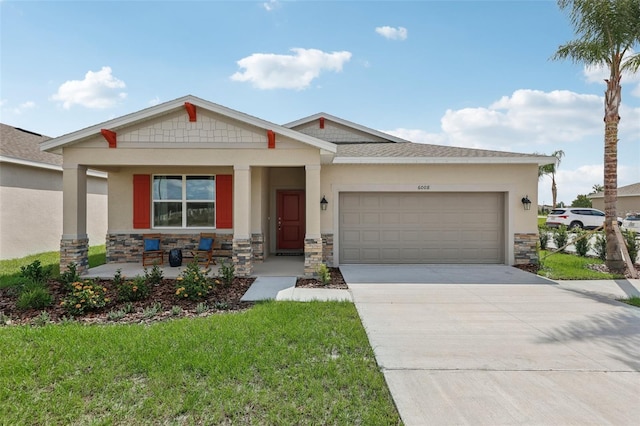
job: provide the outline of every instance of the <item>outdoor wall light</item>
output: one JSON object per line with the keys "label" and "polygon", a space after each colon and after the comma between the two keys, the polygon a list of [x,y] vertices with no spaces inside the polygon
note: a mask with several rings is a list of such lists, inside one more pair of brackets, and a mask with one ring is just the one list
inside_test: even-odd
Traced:
{"label": "outdoor wall light", "polygon": [[531,209],[531,205],[532,203],[528,197],[528,195],[524,195],[526,196],[522,198],[521,201],[525,210],[527,211]]}
{"label": "outdoor wall light", "polygon": [[320,202],[321,209],[322,211],[326,211],[327,210],[328,202],[323,194],[322,200]]}

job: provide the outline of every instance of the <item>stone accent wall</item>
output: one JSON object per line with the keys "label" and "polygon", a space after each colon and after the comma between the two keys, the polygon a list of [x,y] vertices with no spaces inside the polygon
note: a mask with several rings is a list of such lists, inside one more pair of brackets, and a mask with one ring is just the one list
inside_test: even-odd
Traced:
{"label": "stone accent wall", "polygon": [[322,252],[323,250],[322,257],[322,261],[329,266],[333,265],[334,258],[334,254],[333,249],[334,249],[333,240],[333,234],[322,234],[322,245],[323,243]]}
{"label": "stone accent wall", "polygon": [[[139,234],[108,234],[106,238],[106,247],[107,263],[142,263],[143,241],[144,234]],[[189,250],[196,249],[199,243],[200,233],[192,234],[183,234],[161,233],[161,249],[165,250],[165,262],[168,262],[168,253],[170,249],[177,248],[182,249],[184,258],[189,258]],[[232,251],[232,234],[216,234],[214,241],[214,257],[231,257]]]}
{"label": "stone accent wall", "polygon": [[251,240],[252,246],[253,260],[258,263],[262,263],[264,260],[264,238],[263,234],[252,234]]}
{"label": "stone accent wall", "polygon": [[304,264],[304,273],[305,277],[313,277],[317,276],[317,269],[319,265],[323,262],[323,243],[322,238],[316,239],[305,239],[304,252],[305,259]]}
{"label": "stone accent wall", "polygon": [[516,233],[514,236],[514,257],[516,265],[527,264],[538,264],[539,261],[538,256],[537,246],[539,239],[538,233]]}
{"label": "stone accent wall", "polygon": [[241,277],[249,277],[252,273],[252,241],[249,239],[233,239],[233,255],[232,257],[236,276]]}
{"label": "stone accent wall", "polygon": [[76,263],[76,270],[78,274],[81,274],[88,271],[89,265],[88,258],[89,242],[88,238],[83,238],[81,239],[61,239],[60,246],[60,272],[62,273],[67,271],[67,267],[72,263]]}

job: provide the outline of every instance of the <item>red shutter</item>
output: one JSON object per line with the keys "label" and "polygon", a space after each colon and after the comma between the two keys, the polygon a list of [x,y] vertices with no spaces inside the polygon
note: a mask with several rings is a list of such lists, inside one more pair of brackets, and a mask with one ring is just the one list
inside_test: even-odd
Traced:
{"label": "red shutter", "polygon": [[221,229],[228,229],[232,228],[233,218],[233,186],[232,175],[216,175],[216,228]]}
{"label": "red shutter", "polygon": [[147,229],[151,228],[150,222],[151,208],[151,175],[133,175],[133,229]]}

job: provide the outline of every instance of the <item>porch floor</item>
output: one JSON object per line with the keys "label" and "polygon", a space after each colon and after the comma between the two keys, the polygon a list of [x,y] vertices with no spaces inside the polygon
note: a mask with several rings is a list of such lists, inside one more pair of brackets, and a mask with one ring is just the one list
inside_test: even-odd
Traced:
{"label": "porch floor", "polygon": [[[304,276],[304,256],[271,256],[260,263],[254,263],[252,276],[257,277],[300,277]],[[140,276],[144,275],[144,268],[141,263],[108,263],[89,269],[82,277],[90,278],[111,279],[119,268],[123,276],[130,277]],[[167,263],[159,267],[163,273],[163,277],[169,279],[174,279],[178,277],[187,266],[187,262],[183,262],[181,267],[172,267]],[[210,265],[210,276],[217,276],[220,263],[219,260],[216,265]],[[149,271],[152,266],[145,266]]]}

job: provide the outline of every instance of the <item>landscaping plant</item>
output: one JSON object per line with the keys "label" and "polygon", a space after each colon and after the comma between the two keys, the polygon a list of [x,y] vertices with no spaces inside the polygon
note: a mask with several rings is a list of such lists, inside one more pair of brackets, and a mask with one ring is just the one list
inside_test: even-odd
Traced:
{"label": "landscaping plant", "polygon": [[88,279],[81,282],[79,281],[72,284],[72,289],[70,293],[61,303],[61,304],[70,315],[81,315],[89,311],[101,308],[105,306],[109,300],[106,296],[107,289],[93,280]]}
{"label": "landscaping plant", "polygon": [[137,276],[132,280],[124,280],[120,279],[116,285],[114,277],[114,283],[118,296],[118,300],[131,302],[132,301],[136,301],[143,300],[149,297],[150,293],[150,288],[146,278],[141,276]]}
{"label": "landscaping plant", "polygon": [[553,239],[557,249],[559,249],[567,244],[568,240],[568,234],[567,227],[563,225],[558,226],[560,227],[554,229],[553,234]]}
{"label": "landscaping plant", "polygon": [[637,232],[628,230],[623,232],[623,236],[631,260],[635,265],[638,254],[640,248],[640,244],[637,238]]}
{"label": "landscaping plant", "polygon": [[24,310],[29,309],[42,309],[51,305],[53,300],[52,297],[45,284],[40,282],[30,280],[23,284],[21,291],[16,302],[16,306],[20,309]]}
{"label": "landscaping plant", "polygon": [[606,238],[604,232],[597,232],[596,235],[594,244],[593,249],[597,256],[600,260],[605,261],[606,259],[606,244],[607,246]]}
{"label": "landscaping plant", "polygon": [[331,274],[329,269],[326,264],[322,263],[318,266],[317,271],[319,279],[322,283],[323,285],[327,285],[331,283]]}
{"label": "landscaping plant", "polygon": [[60,279],[65,288],[72,291],[73,286],[72,284],[76,282],[81,281],[81,278],[77,272],[77,265],[72,261],[67,267],[67,271],[60,274]]}
{"label": "landscaping plant", "polygon": [[160,285],[162,281],[163,277],[163,272],[155,262],[152,267],[150,272],[144,267],[144,271],[146,282],[152,285]]}
{"label": "landscaping plant", "polygon": [[578,238],[574,241],[574,245],[576,252],[579,256],[585,257],[590,249],[590,243],[588,238],[586,237],[588,233],[582,229],[576,232],[576,238]]}
{"label": "landscaping plant", "polygon": [[235,268],[232,262],[227,262],[223,260],[219,268],[218,277],[224,287],[228,287],[231,286],[235,277]]}
{"label": "landscaping plant", "polygon": [[545,226],[539,226],[539,237],[540,249],[542,250],[546,250],[548,245],[549,237],[548,228]]}
{"label": "landscaping plant", "polygon": [[29,280],[34,282],[45,283],[47,280],[50,274],[49,268],[42,268],[40,260],[36,260],[28,265],[20,267],[21,275],[24,279]]}
{"label": "landscaping plant", "polygon": [[200,300],[204,299],[213,287],[208,277],[209,269],[200,269],[197,259],[195,259],[189,263],[185,269],[176,280],[176,290],[175,294],[178,299]]}

